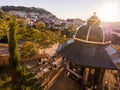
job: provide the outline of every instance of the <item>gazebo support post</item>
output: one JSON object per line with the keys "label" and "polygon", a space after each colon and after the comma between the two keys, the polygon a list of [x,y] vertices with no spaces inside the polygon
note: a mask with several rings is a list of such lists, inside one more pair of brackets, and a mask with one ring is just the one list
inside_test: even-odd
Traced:
{"label": "gazebo support post", "polygon": [[96,68],[94,74],[94,79],[93,77],[94,81],[94,87],[96,87],[96,90],[102,90],[103,88],[103,78],[105,73],[105,69]]}

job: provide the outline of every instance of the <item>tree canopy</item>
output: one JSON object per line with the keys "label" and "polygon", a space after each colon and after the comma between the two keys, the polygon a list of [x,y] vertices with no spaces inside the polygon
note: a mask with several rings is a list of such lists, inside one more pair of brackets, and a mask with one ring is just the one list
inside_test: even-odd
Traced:
{"label": "tree canopy", "polygon": [[39,50],[34,43],[30,42],[25,42],[22,47],[20,51],[20,54],[21,58],[25,60],[25,59],[30,58],[38,54],[38,50]]}
{"label": "tree canopy", "polygon": [[41,30],[42,31],[46,29],[46,25],[43,21],[39,21],[35,24],[35,28]]}

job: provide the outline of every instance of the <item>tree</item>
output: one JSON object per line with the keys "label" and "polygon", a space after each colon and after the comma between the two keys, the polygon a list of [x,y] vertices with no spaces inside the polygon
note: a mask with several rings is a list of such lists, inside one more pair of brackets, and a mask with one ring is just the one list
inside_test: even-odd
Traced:
{"label": "tree", "polygon": [[[4,20],[1,18],[0,19],[0,39],[4,36],[3,25]],[[1,15],[1,14],[0,13],[0,15]]]}
{"label": "tree", "polygon": [[65,36],[67,35],[61,35],[61,37],[60,35],[58,39],[59,43],[63,43],[69,39]]}
{"label": "tree", "polygon": [[40,34],[41,36],[41,31],[39,31],[39,30],[34,28],[30,28],[30,29],[25,31],[23,34],[23,38],[25,41],[29,41],[32,42],[37,43],[41,37]]}
{"label": "tree", "polygon": [[34,43],[30,42],[26,42],[24,43],[23,44],[23,45],[20,51],[20,54],[21,58],[25,60],[25,59],[30,58],[38,54],[38,49]]}
{"label": "tree", "polygon": [[17,33],[17,36],[18,40],[24,40],[24,36],[26,31],[27,31],[27,24],[25,23],[25,19],[18,18],[17,21],[18,25],[18,29],[16,33]]}
{"label": "tree", "polygon": [[46,26],[46,25],[43,21],[39,21],[35,24],[35,28],[40,30],[43,31],[45,30]]}
{"label": "tree", "polygon": [[9,21],[7,15],[5,15],[0,9],[0,39],[4,36],[8,35],[8,31],[9,27],[8,28],[9,24]]}
{"label": "tree", "polygon": [[76,28],[74,24],[70,24],[72,25],[69,25],[68,30],[68,37],[70,37],[70,38],[74,35],[75,31]]}
{"label": "tree", "polygon": [[53,44],[57,42],[56,37],[54,36],[56,36],[54,32],[47,30],[45,31],[40,33],[40,37],[38,41],[38,42],[42,48],[44,48],[48,47],[48,46]]}
{"label": "tree", "polygon": [[57,34],[57,42],[59,43],[63,43],[68,40],[67,36],[65,35],[67,34],[62,31],[58,31]]}
{"label": "tree", "polygon": [[21,75],[22,77],[21,71],[20,58],[18,52],[18,46],[16,36],[17,24],[15,18],[12,16],[10,16],[9,32],[9,37],[8,42],[9,52],[10,56],[9,61],[11,68],[11,74],[13,83],[15,83],[15,84],[19,82],[20,80]]}
{"label": "tree", "polygon": [[[22,47],[20,51],[20,55],[22,60],[23,60],[24,63],[25,59],[31,58],[36,55],[38,54],[38,49],[34,43],[30,42],[25,42]],[[23,75],[25,75],[25,66],[24,64],[23,71]]]}

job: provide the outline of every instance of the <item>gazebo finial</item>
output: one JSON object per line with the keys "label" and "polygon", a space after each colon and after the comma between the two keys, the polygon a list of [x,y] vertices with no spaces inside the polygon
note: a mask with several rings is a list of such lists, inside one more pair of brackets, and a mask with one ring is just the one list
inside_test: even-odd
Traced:
{"label": "gazebo finial", "polygon": [[94,16],[96,16],[96,12],[93,12]]}

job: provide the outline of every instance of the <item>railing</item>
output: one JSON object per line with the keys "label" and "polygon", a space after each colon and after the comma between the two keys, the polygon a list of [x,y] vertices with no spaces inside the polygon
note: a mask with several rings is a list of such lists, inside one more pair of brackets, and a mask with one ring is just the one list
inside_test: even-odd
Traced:
{"label": "railing", "polygon": [[[57,66],[55,69],[54,65],[47,65],[47,64],[43,66],[42,65],[43,70],[42,70],[34,77],[38,79],[40,83],[42,83],[43,88],[44,86],[44,90],[48,90],[48,88],[50,88],[54,81],[63,69],[62,63],[62,59],[60,58],[55,58],[57,59],[52,62],[52,63],[56,61],[57,62]],[[48,71],[44,71],[44,67],[45,68],[49,68],[49,70]]]}

